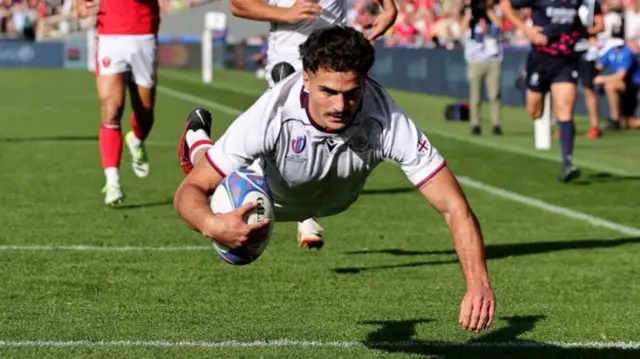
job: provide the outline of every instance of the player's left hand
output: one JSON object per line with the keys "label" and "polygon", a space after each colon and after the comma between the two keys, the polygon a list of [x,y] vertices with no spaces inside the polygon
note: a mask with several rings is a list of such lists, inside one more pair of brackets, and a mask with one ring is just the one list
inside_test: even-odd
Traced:
{"label": "player's left hand", "polygon": [[379,37],[385,34],[388,29],[395,23],[397,15],[397,11],[384,11],[377,15],[370,24],[365,24],[364,29],[368,30],[372,30],[368,36],[368,41],[373,41]]}
{"label": "player's left hand", "polygon": [[495,297],[491,289],[488,285],[478,283],[469,285],[466,293],[461,303],[459,321],[464,330],[478,332],[491,327],[493,321],[495,310]]}

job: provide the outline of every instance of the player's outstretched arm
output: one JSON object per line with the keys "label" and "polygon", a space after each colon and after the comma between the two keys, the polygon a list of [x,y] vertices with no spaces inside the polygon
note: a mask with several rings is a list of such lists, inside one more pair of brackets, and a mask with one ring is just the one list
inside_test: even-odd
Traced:
{"label": "player's outstretched arm", "polygon": [[200,232],[205,236],[215,240],[230,248],[240,247],[251,238],[252,234],[261,230],[268,225],[268,219],[255,224],[249,225],[244,222],[244,215],[255,207],[255,203],[247,204],[229,213],[214,215],[209,206],[209,195],[213,193],[223,178],[206,159],[198,162],[194,168],[179,186],[174,197],[174,206],[182,219],[192,228]]}
{"label": "player's outstretched arm", "polygon": [[443,215],[452,234],[455,250],[459,258],[467,287],[467,291],[461,303],[459,322],[465,330],[478,331],[489,328],[492,324],[495,310],[495,298],[491,288],[485,261],[484,244],[479,221],[471,209],[463,192],[449,168],[445,166],[426,183],[420,187],[420,191],[433,207]]}
{"label": "player's outstretched arm", "polygon": [[179,186],[174,196],[174,206],[180,216],[188,226],[195,230],[202,232],[206,236],[213,237],[213,233],[206,233],[209,226],[209,222],[215,221],[215,216],[210,209],[209,202],[209,197],[215,190],[223,178],[206,160],[199,161],[191,172],[185,177]]}
{"label": "player's outstretched arm", "polygon": [[528,39],[535,45],[546,45],[547,41],[547,37],[543,33],[543,27],[537,26],[529,27],[522,19],[516,11],[516,8],[532,7],[532,0],[501,0],[500,7],[505,19],[512,24],[518,29],[523,32]]}
{"label": "player's outstretched arm", "polygon": [[305,20],[316,20],[318,15],[322,12],[322,8],[314,2],[303,0],[297,0],[292,7],[288,8],[269,5],[261,0],[231,0],[230,9],[233,15],[239,17],[259,21],[265,21],[277,23],[296,23]]}

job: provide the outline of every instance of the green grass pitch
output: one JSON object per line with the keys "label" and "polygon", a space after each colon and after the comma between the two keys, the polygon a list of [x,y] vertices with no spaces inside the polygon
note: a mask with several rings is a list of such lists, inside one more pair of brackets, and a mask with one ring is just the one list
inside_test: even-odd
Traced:
{"label": "green grass pitch", "polygon": [[[234,267],[218,259],[205,239],[182,224],[171,205],[172,196],[183,175],[176,160],[176,145],[188,111],[197,104],[212,105],[215,138],[222,133],[237,112],[249,107],[266,85],[247,72],[216,71],[213,85],[201,84],[196,71],[161,70],[155,126],[148,143],[152,171],[146,180],[132,175],[128,153],[123,151],[122,180],[127,199],[121,209],[104,208],[100,191],[103,181],[97,146],[99,110],[92,73],[83,71],[41,70],[0,70],[2,81],[0,111],[0,358],[591,358],[640,358],[640,156],[640,132],[608,134],[596,142],[584,138],[587,119],[577,118],[579,133],[575,156],[584,176],[573,184],[558,184],[559,159],[557,142],[549,153],[533,150],[532,125],[521,109],[504,108],[504,137],[485,135],[471,139],[467,124],[443,121],[444,106],[450,99],[393,91],[394,98],[421,127],[458,175],[483,226],[490,274],[497,299],[497,318],[491,331],[466,334],[457,323],[459,304],[465,288],[445,222],[411,186],[395,164],[383,164],[373,173],[361,198],[348,212],[322,220],[328,242],[320,252],[298,249],[294,223],[278,224],[263,256],[250,266]],[[123,128],[129,128],[127,111]]]}

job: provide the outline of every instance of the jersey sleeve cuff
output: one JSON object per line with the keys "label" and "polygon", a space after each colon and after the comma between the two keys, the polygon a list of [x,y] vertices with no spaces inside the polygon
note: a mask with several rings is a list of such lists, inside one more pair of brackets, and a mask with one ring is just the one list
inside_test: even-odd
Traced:
{"label": "jersey sleeve cuff", "polygon": [[204,154],[206,159],[215,171],[219,173],[223,178],[226,177],[227,173],[232,172],[228,168],[224,168],[230,166],[225,166],[225,161],[220,159],[219,156],[216,156],[215,145]]}
{"label": "jersey sleeve cuff", "polygon": [[413,175],[411,179],[417,189],[421,187],[430,180],[441,170],[446,166],[446,162],[443,158],[436,166],[430,166],[430,168],[424,170],[417,173]]}

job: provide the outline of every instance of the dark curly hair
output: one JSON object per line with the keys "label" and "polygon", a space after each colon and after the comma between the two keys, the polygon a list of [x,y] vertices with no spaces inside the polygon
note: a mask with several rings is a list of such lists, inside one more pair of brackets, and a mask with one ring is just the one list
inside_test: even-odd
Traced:
{"label": "dark curly hair", "polygon": [[351,27],[337,26],[333,26],[314,30],[307,39],[299,48],[304,70],[314,72],[321,68],[335,72],[354,72],[361,76],[366,76],[371,68],[375,60],[375,55],[374,48],[362,33]]}

